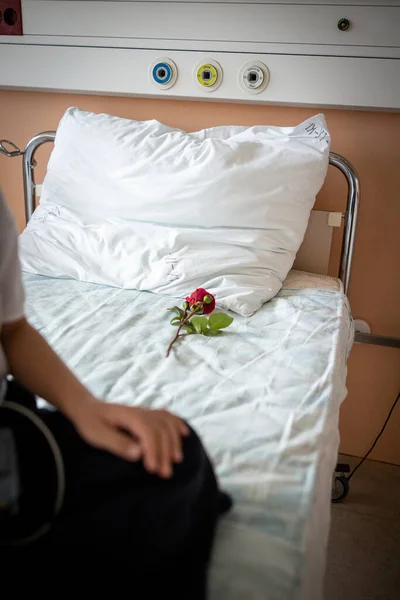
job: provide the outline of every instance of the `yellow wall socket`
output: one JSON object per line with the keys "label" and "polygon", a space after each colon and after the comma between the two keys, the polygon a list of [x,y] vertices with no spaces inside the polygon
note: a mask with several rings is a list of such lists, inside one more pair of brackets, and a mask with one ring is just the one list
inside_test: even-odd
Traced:
{"label": "yellow wall socket", "polygon": [[206,91],[213,91],[218,88],[222,81],[223,75],[222,69],[220,65],[216,61],[212,60],[208,60],[197,64],[195,68],[194,74],[197,85]]}

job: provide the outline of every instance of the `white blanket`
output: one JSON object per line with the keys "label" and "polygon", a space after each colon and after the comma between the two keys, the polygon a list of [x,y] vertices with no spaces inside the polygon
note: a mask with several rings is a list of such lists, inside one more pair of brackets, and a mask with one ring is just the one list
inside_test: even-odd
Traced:
{"label": "white blanket", "polygon": [[334,284],[321,289],[316,278],[309,280],[315,289],[301,289],[292,278],[278,295],[250,318],[236,316],[233,324],[219,337],[190,336],[177,343],[169,358],[165,359],[165,351],[174,330],[169,324],[170,314],[165,310],[177,300],[148,293],[25,274],[28,317],[91,390],[106,401],[171,409],[189,421],[200,434],[215,466],[221,486],[232,494],[235,502],[234,511],[220,523],[211,573],[211,600],[321,600],[330,514],[330,485],[338,450],[338,411],[345,396],[346,359],[354,337],[348,301]]}

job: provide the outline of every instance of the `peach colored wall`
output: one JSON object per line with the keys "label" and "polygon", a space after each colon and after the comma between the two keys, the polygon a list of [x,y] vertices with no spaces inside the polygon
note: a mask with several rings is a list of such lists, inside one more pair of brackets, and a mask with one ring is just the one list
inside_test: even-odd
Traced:
{"label": "peach colored wall", "polygon": [[[354,317],[366,319],[375,333],[400,337],[400,280],[399,275],[400,237],[400,114],[352,111],[324,110],[332,137],[332,150],[341,153],[353,163],[359,173],[362,189],[361,204],[349,297]],[[310,108],[276,107],[256,105],[208,103],[182,101],[73,95],[28,92],[0,91],[0,138],[8,138],[23,147],[32,136],[40,131],[54,129],[66,108],[73,105],[95,112],[106,112],[128,118],[145,119],[155,118],[168,124],[188,130],[224,124],[267,124],[292,125],[320,111]],[[341,450],[349,454],[363,455],[379,430],[400,387],[400,350],[356,344],[349,358],[348,386],[349,394],[342,408],[340,422]],[[0,183],[21,229],[24,225],[23,197],[20,160],[0,158]],[[376,459],[400,464],[400,407],[399,405],[372,456]],[[341,210],[344,206],[345,183],[340,173],[331,172],[317,202],[317,208]],[[42,169],[50,150],[50,146],[38,155]],[[338,262],[337,250],[331,261],[331,270]]]}

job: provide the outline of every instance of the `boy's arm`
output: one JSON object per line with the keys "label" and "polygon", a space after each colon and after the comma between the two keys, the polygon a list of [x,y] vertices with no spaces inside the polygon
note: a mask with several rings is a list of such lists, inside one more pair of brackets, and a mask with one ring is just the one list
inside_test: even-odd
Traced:
{"label": "boy's arm", "polygon": [[181,436],[189,434],[188,428],[178,417],[165,411],[150,410],[100,402],[84,387],[52,349],[46,340],[23,318],[3,325],[0,336],[1,341],[12,375],[27,389],[43,398],[55,406],[71,420],[82,437],[93,446],[109,451],[127,460],[137,460],[142,456],[146,469],[150,472],[155,472],[164,478],[172,475],[172,463],[182,461]]}

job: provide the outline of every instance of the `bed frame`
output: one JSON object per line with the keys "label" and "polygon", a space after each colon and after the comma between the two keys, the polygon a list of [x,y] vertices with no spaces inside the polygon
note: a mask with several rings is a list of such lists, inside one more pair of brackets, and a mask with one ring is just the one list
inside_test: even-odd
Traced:
{"label": "bed frame", "polygon": [[[342,243],[338,278],[343,282],[344,293],[348,294],[352,263],[360,195],[360,186],[358,176],[353,166],[341,155],[331,152],[329,156],[329,163],[340,170],[346,178],[348,188],[346,209],[344,213],[338,213],[344,221],[344,231]],[[37,134],[29,142],[22,152],[14,143],[7,140],[0,140],[0,153],[8,157],[23,156],[23,176],[25,209],[26,221],[28,222],[36,206],[39,186],[35,183],[34,170],[36,165],[35,156],[36,151],[42,144],[55,141],[56,131],[48,131]],[[360,342],[395,347],[400,347],[400,338],[356,332],[355,341]],[[321,211],[312,211],[318,213]]]}

